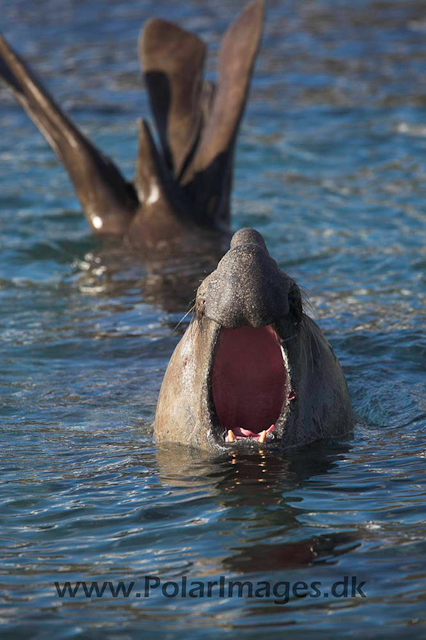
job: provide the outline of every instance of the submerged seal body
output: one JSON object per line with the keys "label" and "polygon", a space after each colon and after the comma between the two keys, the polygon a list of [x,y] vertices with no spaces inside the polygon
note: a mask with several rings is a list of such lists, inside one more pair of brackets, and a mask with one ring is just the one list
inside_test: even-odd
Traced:
{"label": "submerged seal body", "polygon": [[286,447],[306,444],[322,438],[342,435],[352,430],[354,421],[345,377],[335,354],[318,326],[304,313],[300,290],[296,283],[280,270],[269,254],[261,234],[251,229],[242,229],[233,236],[230,249],[218,264],[217,269],[202,282],[197,293],[194,318],[173,353],[160,390],[155,419],[155,437],[158,442],[174,442],[212,450],[234,447],[276,444]]}
{"label": "submerged seal body", "polygon": [[141,34],[139,50],[144,76],[160,144],[156,145],[147,122],[140,119],[138,127],[139,140],[135,182],[128,182],[109,158],[102,154],[61,109],[4,37],[0,36],[0,77],[42,133],[68,172],[92,230],[99,235],[125,237],[130,244],[148,252],[157,251],[168,253],[176,246],[179,250],[203,253],[215,242],[223,245],[223,237],[229,238],[230,199],[235,141],[246,101],[254,63],[260,42],[264,15],[264,0],[253,0],[242,12],[235,22],[227,30],[221,43],[216,84],[203,80],[206,44],[195,35],[170,22],[156,18],[148,21]]}

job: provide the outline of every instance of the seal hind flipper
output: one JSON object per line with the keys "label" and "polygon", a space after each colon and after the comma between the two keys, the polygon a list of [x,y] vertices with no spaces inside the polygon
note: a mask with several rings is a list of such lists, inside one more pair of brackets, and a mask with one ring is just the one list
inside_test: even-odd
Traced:
{"label": "seal hind flipper", "polygon": [[180,175],[196,143],[201,126],[203,75],[206,47],[203,41],[194,34],[187,31],[175,24],[158,18],[151,18],[145,25],[141,33],[139,44],[140,59],[156,124],[166,161],[176,177]]}
{"label": "seal hind flipper", "polygon": [[64,113],[4,39],[0,37],[0,77],[12,91],[15,97],[38,127],[68,171],[90,225],[95,232],[125,236],[133,245],[142,246],[164,245],[164,241],[186,239],[193,250],[195,236],[227,238],[229,232],[230,198],[235,140],[248,93],[249,84],[263,26],[264,0],[253,0],[224,35],[219,58],[219,76],[217,86],[203,79],[206,46],[198,37],[169,22],[159,19],[149,20],[140,37],[140,54],[160,143],[158,150],[146,124],[140,125],[136,187],[126,181],[112,161],[101,153]]}
{"label": "seal hind flipper", "polygon": [[71,179],[90,225],[95,232],[106,234],[124,234],[138,206],[138,201],[132,185],[126,181],[112,161],[101,153],[78,129],[57,105],[20,57],[15,53],[3,36],[0,35],[0,77],[10,88],[18,101],[39,129],[67,170]]}
{"label": "seal hind flipper", "polygon": [[264,18],[264,0],[255,0],[245,7],[237,19],[226,31],[220,49],[218,67],[218,81],[210,115],[203,129],[193,160],[186,171],[182,181],[193,202],[196,211],[203,211],[207,216],[216,218],[219,223],[229,224],[229,204],[232,176],[233,153],[238,129],[245,105],[254,64],[260,43]]}

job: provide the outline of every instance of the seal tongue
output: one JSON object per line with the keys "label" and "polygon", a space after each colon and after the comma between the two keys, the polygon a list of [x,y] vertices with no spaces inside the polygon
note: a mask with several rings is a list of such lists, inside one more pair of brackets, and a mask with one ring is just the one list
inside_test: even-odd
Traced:
{"label": "seal tongue", "polygon": [[[276,333],[271,326],[256,329],[248,325],[237,329],[221,328],[213,367],[212,386],[213,400],[216,412],[223,429],[227,434],[226,441],[249,437],[258,439],[263,443],[267,434],[271,432],[281,412],[286,393],[287,374],[282,352]],[[233,435],[228,434],[231,430]]]}
{"label": "seal tongue", "polygon": [[235,432],[229,429],[225,438],[225,442],[232,442],[239,439],[250,437],[258,439],[259,442],[265,442],[267,434],[271,433],[275,427],[275,425],[271,425],[268,430],[264,430],[259,433],[255,432],[245,429],[239,428],[235,429]]}

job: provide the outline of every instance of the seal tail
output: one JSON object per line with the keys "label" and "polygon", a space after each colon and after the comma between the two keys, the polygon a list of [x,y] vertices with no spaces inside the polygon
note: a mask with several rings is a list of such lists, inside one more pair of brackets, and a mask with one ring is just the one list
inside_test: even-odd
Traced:
{"label": "seal tail", "polygon": [[0,35],[0,77],[11,90],[18,101],[42,133],[68,172],[90,225],[95,232],[106,234],[124,234],[130,223],[138,206],[138,200],[132,185],[126,181],[112,161],[101,153],[78,129],[57,105],[20,57],[15,53],[3,36]]}
{"label": "seal tail", "polygon": [[[138,125],[138,151],[136,167],[135,186],[141,205],[129,228],[129,239],[143,237],[145,246],[149,247],[154,246],[161,242],[173,240],[176,236],[181,236],[186,226],[187,214],[184,204],[180,202],[180,187],[172,178],[164,164],[164,160],[156,148],[149,126],[145,120],[139,118]],[[151,224],[146,224],[148,219]]]}

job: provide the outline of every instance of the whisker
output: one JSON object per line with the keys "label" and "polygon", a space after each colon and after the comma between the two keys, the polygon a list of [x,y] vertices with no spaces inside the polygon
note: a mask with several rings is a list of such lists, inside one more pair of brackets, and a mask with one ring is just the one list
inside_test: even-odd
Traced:
{"label": "whisker", "polygon": [[184,315],[174,328],[173,330],[176,331],[189,314],[193,312],[195,308],[195,302],[191,307]]}

